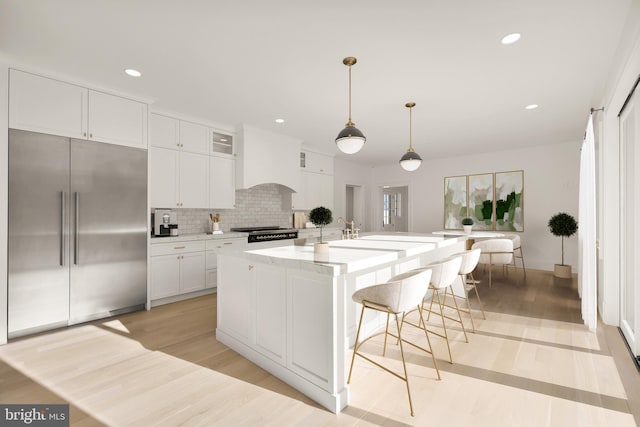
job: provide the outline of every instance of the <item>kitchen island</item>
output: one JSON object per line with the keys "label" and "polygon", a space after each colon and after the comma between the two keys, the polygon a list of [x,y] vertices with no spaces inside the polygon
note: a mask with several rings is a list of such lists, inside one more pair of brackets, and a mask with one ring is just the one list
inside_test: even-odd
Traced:
{"label": "kitchen island", "polygon": [[[349,388],[346,381],[349,351],[355,340],[359,307],[350,297],[358,289],[388,280],[392,276],[446,257],[465,248],[465,237],[446,237],[427,234],[387,233],[366,235],[357,240],[339,240],[330,242],[329,254],[314,254],[312,245],[290,245],[264,249],[224,253],[218,255],[218,278],[217,339],[333,412],[340,412],[349,402]],[[362,334],[367,335],[384,326],[385,317],[372,313],[364,318]]]}

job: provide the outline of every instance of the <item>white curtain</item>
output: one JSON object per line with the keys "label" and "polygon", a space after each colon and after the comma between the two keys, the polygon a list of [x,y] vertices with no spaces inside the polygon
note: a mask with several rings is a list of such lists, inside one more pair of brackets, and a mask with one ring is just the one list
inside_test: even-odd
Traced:
{"label": "white curtain", "polygon": [[581,152],[579,195],[579,217],[578,221],[579,255],[578,289],[582,301],[582,317],[584,322],[590,329],[595,331],[597,324],[597,283],[596,260],[596,204],[595,181],[595,150],[593,124],[593,113],[589,117]]}

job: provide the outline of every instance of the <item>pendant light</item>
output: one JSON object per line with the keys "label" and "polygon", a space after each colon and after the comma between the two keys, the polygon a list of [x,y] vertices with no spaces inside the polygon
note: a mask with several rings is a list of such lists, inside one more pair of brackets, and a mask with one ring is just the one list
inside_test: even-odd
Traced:
{"label": "pendant light", "polygon": [[414,150],[412,146],[412,108],[416,105],[414,102],[410,102],[404,105],[409,108],[410,122],[409,137],[410,135],[410,146],[406,153],[402,157],[399,162],[402,168],[408,171],[414,171],[418,169],[422,162],[421,158]]}
{"label": "pendant light", "polygon": [[343,59],[343,64],[349,67],[349,118],[345,128],[339,133],[335,141],[339,149],[346,154],[353,154],[359,151],[367,140],[361,131],[357,129],[351,119],[351,67],[356,64],[357,60],[355,57],[347,57]]}

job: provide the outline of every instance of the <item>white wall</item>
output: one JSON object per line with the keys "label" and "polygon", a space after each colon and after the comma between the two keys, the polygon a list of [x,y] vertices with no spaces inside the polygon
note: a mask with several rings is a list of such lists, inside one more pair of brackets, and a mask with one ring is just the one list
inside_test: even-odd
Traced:
{"label": "white wall", "polygon": [[[397,164],[372,169],[371,189],[373,202],[371,216],[375,219],[378,201],[378,189],[383,185],[409,185],[409,230],[415,232],[429,232],[444,229],[444,178],[450,176],[518,170],[524,170],[524,231],[521,236],[524,255],[527,268],[531,268],[552,271],[554,264],[561,262],[561,240],[550,233],[547,226],[549,218],[555,213],[564,211],[578,218],[579,161],[581,140],[575,142],[561,143],[509,151],[495,152],[485,154],[424,161],[416,172],[406,172]],[[578,263],[577,235],[565,240],[565,263],[572,265],[576,271]]]}
{"label": "white wall", "polygon": [[[346,185],[356,186],[360,186],[364,193],[365,218],[354,218],[358,227],[363,231],[370,231],[372,222],[367,207],[371,205],[370,194],[371,167],[358,164],[339,158],[334,158],[334,220],[340,216],[345,217],[346,213]],[[351,218],[346,219],[351,221]]]}
{"label": "white wall", "polygon": [[8,221],[8,64],[0,55],[0,131],[0,164],[0,177],[2,177],[0,188],[0,300],[0,344],[5,344],[7,341],[7,253],[8,243],[7,239]]}

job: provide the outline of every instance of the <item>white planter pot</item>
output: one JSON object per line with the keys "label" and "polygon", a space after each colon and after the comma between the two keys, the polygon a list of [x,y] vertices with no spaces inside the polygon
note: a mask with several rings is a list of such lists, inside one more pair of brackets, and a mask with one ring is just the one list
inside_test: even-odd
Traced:
{"label": "white planter pot", "polygon": [[571,265],[554,264],[554,276],[560,278],[572,278]]}
{"label": "white planter pot", "polygon": [[470,234],[472,231],[472,225],[463,225],[463,231],[468,234]]}
{"label": "white planter pot", "polygon": [[327,243],[315,243],[314,246],[314,253],[319,254],[325,254],[329,252],[329,244]]}

